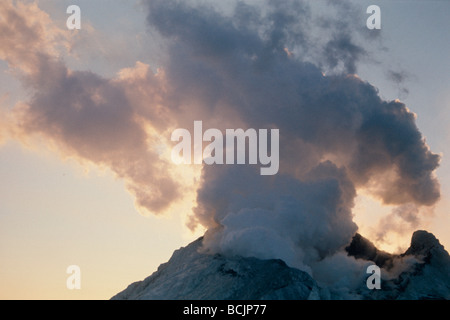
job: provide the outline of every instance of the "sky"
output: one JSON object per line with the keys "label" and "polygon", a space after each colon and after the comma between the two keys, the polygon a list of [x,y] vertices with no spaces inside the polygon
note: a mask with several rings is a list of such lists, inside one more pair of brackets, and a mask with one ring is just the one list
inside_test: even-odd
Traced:
{"label": "sky", "polygon": [[[316,259],[333,256],[357,230],[387,252],[404,252],[414,230],[425,229],[433,233],[447,249],[450,245],[448,212],[450,207],[449,120],[450,44],[446,39],[450,1],[282,1],[249,1],[236,5],[236,1],[189,1],[177,6],[174,1],[6,1],[0,7],[0,299],[108,299],[131,283],[147,277],[176,250],[208,231],[206,246],[209,250],[268,258],[282,258],[292,265],[313,273]],[[278,127],[281,135],[280,172],[270,180],[255,174],[252,166],[200,166],[174,165],[170,159],[170,133],[175,127],[192,128],[193,120],[202,120],[209,128]],[[367,7],[373,3],[381,7],[381,30],[366,29]],[[81,30],[68,30],[66,8],[75,3],[81,8]],[[68,290],[66,268],[77,264],[81,271],[81,290]]]}

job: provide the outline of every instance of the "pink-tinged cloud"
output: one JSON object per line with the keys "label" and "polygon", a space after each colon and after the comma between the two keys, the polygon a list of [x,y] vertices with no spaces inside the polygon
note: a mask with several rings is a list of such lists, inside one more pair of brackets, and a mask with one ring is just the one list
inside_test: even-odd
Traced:
{"label": "pink-tinged cloud", "polygon": [[2,19],[0,25],[2,46],[0,50],[0,57],[8,62],[12,68],[18,69],[24,85],[33,90],[34,94],[29,101],[18,103],[13,111],[15,123],[14,133],[16,137],[38,135],[43,137],[58,148],[63,154],[109,168],[120,178],[124,179],[128,189],[135,197],[138,206],[154,213],[164,210],[179,196],[178,186],[167,172],[168,163],[161,158],[156,146],[158,137],[153,137],[148,131],[164,128],[167,123],[164,113],[159,110],[161,74],[155,75],[139,62],[135,68],[123,70],[116,79],[106,79],[90,72],[70,71],[59,58],[55,50],[55,38],[60,34],[58,29],[52,25],[47,15],[34,4],[13,3],[9,0],[0,5]]}
{"label": "pink-tinged cloud", "polygon": [[54,25],[48,14],[40,9],[36,2],[25,3],[19,1],[5,0],[0,2],[0,44],[0,59],[5,60],[9,63],[11,67],[20,70],[29,74],[38,72],[41,65],[41,61],[44,56],[58,56],[60,50],[67,48],[68,44],[65,33]]}

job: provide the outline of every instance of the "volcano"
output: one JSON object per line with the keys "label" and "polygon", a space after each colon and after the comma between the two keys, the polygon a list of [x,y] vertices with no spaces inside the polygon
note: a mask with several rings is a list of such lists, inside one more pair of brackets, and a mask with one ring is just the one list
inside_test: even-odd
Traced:
{"label": "volcano", "polygon": [[404,253],[395,255],[378,250],[370,241],[359,234],[355,234],[350,244],[343,249],[347,256],[357,260],[369,262],[381,268],[381,290],[369,290],[364,279],[349,291],[338,287],[329,288],[315,279],[315,275],[289,266],[280,259],[261,260],[253,257],[227,256],[220,254],[209,254],[202,252],[203,236],[187,246],[176,250],[168,262],[160,265],[157,271],[144,280],[133,283],[111,299],[116,300],[269,300],[344,299],[388,300],[401,299],[412,300],[435,299],[450,299],[450,258],[448,253],[432,233],[420,230],[413,233],[410,246]]}

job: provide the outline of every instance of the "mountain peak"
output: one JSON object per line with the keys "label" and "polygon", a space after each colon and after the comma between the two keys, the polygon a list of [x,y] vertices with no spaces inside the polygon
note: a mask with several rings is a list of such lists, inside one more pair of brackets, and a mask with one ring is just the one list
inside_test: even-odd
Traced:
{"label": "mountain peak", "polygon": [[197,300],[201,299],[214,300],[257,300],[262,299],[267,300],[314,299],[318,298],[318,287],[315,281],[306,273],[297,269],[288,267],[282,260],[273,259],[269,260],[262,260],[254,258],[246,258],[238,256],[226,257],[220,254],[207,254],[201,252],[202,237],[187,246],[176,250],[168,262],[160,266],[156,272],[144,280],[132,284],[125,290],[112,298],[116,300],[185,299]]}
{"label": "mountain peak", "polygon": [[439,241],[433,234],[423,230],[419,230],[414,232],[411,240],[411,245],[405,253],[404,255],[429,256],[431,252],[436,251],[440,251],[444,250],[444,248]]}

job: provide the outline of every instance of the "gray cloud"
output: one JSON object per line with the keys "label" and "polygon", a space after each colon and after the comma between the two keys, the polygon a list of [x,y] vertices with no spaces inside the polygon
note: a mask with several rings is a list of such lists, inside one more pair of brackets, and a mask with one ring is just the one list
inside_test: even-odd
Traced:
{"label": "gray cloud", "polygon": [[[289,58],[283,50],[274,51],[271,39],[265,39],[257,31],[241,30],[234,24],[234,18],[223,16],[209,8],[188,7],[185,3],[176,6],[174,1],[150,1],[149,22],[164,34],[175,40],[170,48],[167,67],[168,80],[175,88],[174,94],[180,103],[177,107],[193,101],[206,119],[213,121],[219,106],[230,108],[250,127],[280,127],[284,142],[281,147],[289,148],[290,143],[309,144],[318,159],[328,154],[335,154],[338,162],[346,167],[357,185],[363,185],[372,179],[376,179],[377,174],[395,169],[393,184],[386,185],[381,182],[379,194],[386,203],[402,203],[410,201],[428,205],[433,204],[439,197],[439,186],[432,172],[439,164],[439,156],[431,153],[415,123],[415,115],[408,110],[404,104],[394,101],[382,101],[378,95],[377,89],[356,77],[347,75],[323,76],[319,68],[300,59]],[[298,149],[296,154],[289,153],[284,162],[294,161],[301,167],[304,157],[310,157]],[[205,35],[204,30],[214,30],[215,38]],[[189,123],[193,118],[184,113],[183,119]],[[258,62],[260,56],[265,57],[263,67]],[[268,21],[254,18],[254,21]]]}
{"label": "gray cloud", "polygon": [[[203,167],[202,181],[191,226],[199,223],[211,228],[206,242],[210,249],[265,256],[269,252],[299,265],[337,251],[356,230],[351,213],[357,188],[366,188],[385,203],[400,205],[412,203],[418,206],[435,204],[439,197],[439,184],[433,172],[439,166],[439,156],[430,151],[415,122],[415,115],[398,101],[382,101],[375,87],[353,75],[360,60],[368,54],[355,40],[344,25],[340,32],[321,24],[325,39],[312,48],[303,48],[313,40],[305,27],[313,23],[308,6],[298,1],[279,4],[270,1],[264,11],[239,4],[234,15],[225,15],[210,7],[191,5],[187,2],[148,0],[148,23],[168,39],[168,52],[165,71],[169,82],[173,87],[171,108],[179,112],[178,123],[185,128],[200,116],[205,126],[223,129],[227,127],[280,128],[280,176],[272,178],[259,177],[251,167]],[[314,52],[319,44],[326,54],[316,56],[317,62],[306,62],[296,52]],[[319,66],[330,68],[343,67],[343,72],[325,76]],[[268,245],[272,241],[285,248],[278,253]],[[267,238],[267,251],[262,252],[257,243]],[[243,23],[245,15],[251,18],[249,25]]]}
{"label": "gray cloud", "polygon": [[325,48],[325,55],[327,66],[333,69],[339,66],[339,63],[342,63],[345,71],[352,74],[356,73],[356,62],[358,62],[361,56],[364,56],[366,52],[360,47],[353,43],[351,39],[348,34],[339,34],[334,36],[334,38],[328,42]]}

